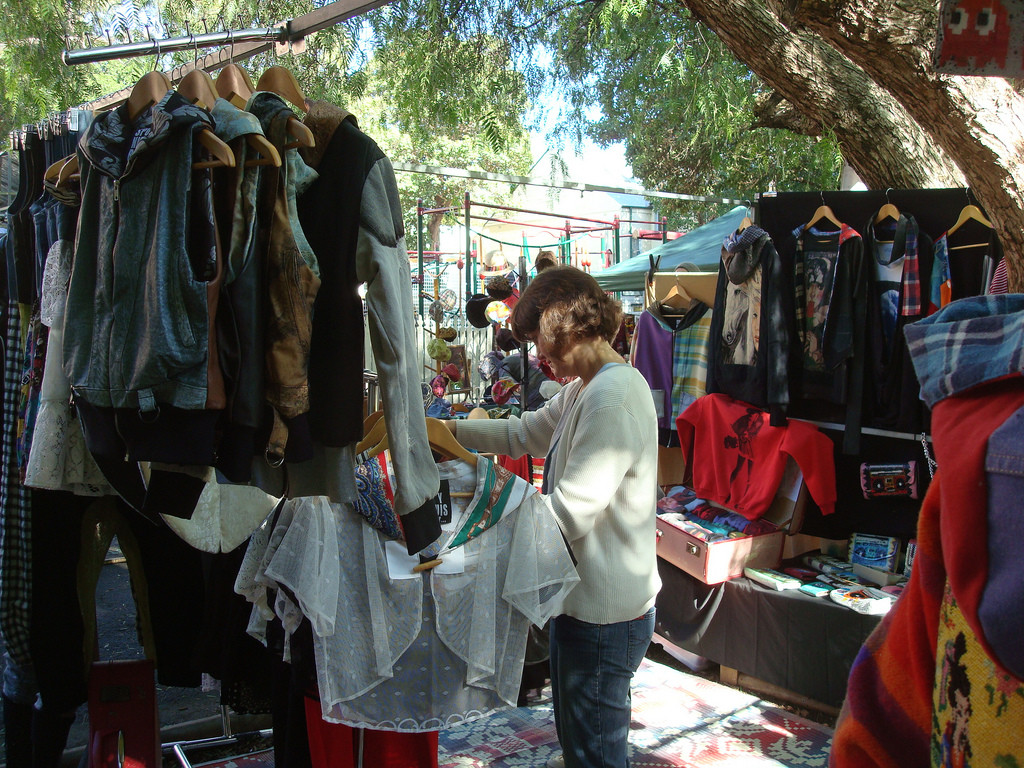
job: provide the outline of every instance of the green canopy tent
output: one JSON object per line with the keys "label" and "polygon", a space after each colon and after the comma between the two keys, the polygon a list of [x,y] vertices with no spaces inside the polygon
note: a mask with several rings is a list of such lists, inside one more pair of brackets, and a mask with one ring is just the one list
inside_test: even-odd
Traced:
{"label": "green canopy tent", "polygon": [[749,210],[744,206],[737,206],[727,213],[693,230],[674,240],[668,241],[649,251],[595,274],[595,278],[600,286],[607,291],[640,291],[644,289],[645,278],[650,268],[650,259],[660,257],[657,267],[657,271],[673,271],[679,264],[690,262],[707,271],[718,271],[723,241],[727,236],[737,229]]}

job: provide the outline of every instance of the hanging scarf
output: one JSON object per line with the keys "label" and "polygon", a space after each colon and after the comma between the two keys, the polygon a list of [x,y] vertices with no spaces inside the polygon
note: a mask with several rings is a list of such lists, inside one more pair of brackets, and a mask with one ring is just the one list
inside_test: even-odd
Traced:
{"label": "hanging scarf", "polygon": [[874,255],[878,263],[883,266],[890,264],[900,258],[905,257],[902,275],[902,295],[899,314],[904,317],[916,317],[922,313],[922,292],[920,276],[920,265],[918,255],[918,239],[919,227],[913,216],[902,214],[894,229],[894,241],[887,260],[880,259],[876,250]]}

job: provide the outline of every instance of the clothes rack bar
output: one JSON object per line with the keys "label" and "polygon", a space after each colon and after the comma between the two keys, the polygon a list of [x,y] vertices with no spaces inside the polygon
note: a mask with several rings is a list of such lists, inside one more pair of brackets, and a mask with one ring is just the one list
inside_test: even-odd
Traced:
{"label": "clothes rack bar", "polygon": [[288,29],[285,25],[276,27],[253,28],[204,33],[161,39],[152,38],[148,40],[118,44],[100,47],[62,51],[62,61],[68,65],[84,64],[130,57],[152,55],[177,51],[228,45],[235,43],[243,43],[265,41],[288,42]]}
{"label": "clothes rack bar", "polygon": [[[922,433],[914,433],[900,432],[868,427],[862,427],[860,431],[864,434],[908,440],[916,442],[920,442],[922,438]],[[845,425],[833,423],[822,422],[810,419],[797,419],[814,425],[821,429],[825,429],[842,432],[846,429]],[[931,443],[931,436],[925,433],[924,437]]]}

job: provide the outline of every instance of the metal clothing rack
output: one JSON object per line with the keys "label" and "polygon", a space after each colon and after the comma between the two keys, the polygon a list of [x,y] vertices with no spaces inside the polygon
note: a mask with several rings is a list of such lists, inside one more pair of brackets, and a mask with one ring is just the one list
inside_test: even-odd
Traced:
{"label": "metal clothing rack", "polygon": [[[273,46],[289,46],[303,41],[307,36],[385,4],[391,0],[336,0],[282,24],[268,27],[221,31],[125,43],[78,50],[65,50],[62,54],[62,61],[69,66],[117,59],[161,54],[167,52],[222,46],[220,50],[174,68],[167,74],[173,84],[195,69],[213,71],[234,61],[241,61],[268,50]],[[272,737],[273,729],[264,729],[237,734],[233,733],[228,708],[222,705],[220,715],[223,735],[207,738],[175,741],[160,745],[163,752],[171,752],[183,768],[192,768],[185,750],[233,744],[246,736]],[[124,102],[132,91],[130,87],[79,106],[81,110],[92,111],[114,107]]]}
{"label": "metal clothing rack", "polygon": [[[232,62],[240,62],[278,46],[288,46],[299,43],[312,34],[386,4],[391,0],[335,0],[282,24],[260,29],[232,30],[106,46],[101,48],[66,51],[61,55],[69,64],[157,54],[169,51],[168,44],[179,45],[175,50],[190,50],[205,47],[223,46],[218,50],[176,67],[166,73],[173,84],[179,81],[192,70],[214,71]],[[129,87],[86,103],[79,106],[94,110],[101,110],[117,106],[126,100],[131,91]],[[240,35],[247,33],[259,36],[242,43]],[[197,42],[211,35],[219,36],[212,42]],[[98,52],[104,58],[91,58],[91,52]],[[274,32],[270,38],[264,35],[268,32]]]}
{"label": "metal clothing rack", "polygon": [[153,55],[177,51],[262,41],[286,43],[291,40],[289,25],[283,26],[201,33],[184,36],[138,41],[83,49],[62,51],[62,61],[67,65],[85,64],[131,57]]}

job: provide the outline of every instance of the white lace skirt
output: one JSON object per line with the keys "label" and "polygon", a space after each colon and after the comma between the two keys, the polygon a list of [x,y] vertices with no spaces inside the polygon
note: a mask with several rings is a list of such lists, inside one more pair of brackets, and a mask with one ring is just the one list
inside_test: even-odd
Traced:
{"label": "white lace skirt", "polygon": [[62,326],[55,326],[50,329],[41,390],[40,404],[26,469],[25,485],[39,489],[68,491],[83,496],[98,496],[114,494],[114,490],[109,486],[86,447],[80,423],[70,408],[70,386],[63,369],[62,341],[63,335]]}

